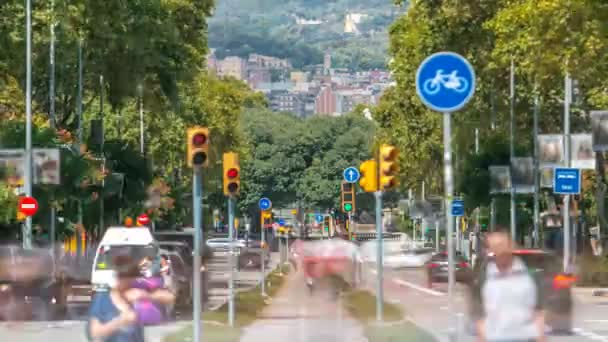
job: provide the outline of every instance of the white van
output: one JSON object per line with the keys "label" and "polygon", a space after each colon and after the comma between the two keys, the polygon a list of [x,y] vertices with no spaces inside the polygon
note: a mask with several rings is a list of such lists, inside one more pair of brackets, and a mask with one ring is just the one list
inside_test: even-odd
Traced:
{"label": "white van", "polygon": [[123,227],[109,227],[105,233],[97,250],[93,264],[91,282],[94,291],[104,291],[113,286],[115,281],[112,259],[118,255],[128,255],[138,262],[145,257],[150,257],[155,258],[158,253],[158,246],[153,236],[147,227],[135,227],[131,228]]}

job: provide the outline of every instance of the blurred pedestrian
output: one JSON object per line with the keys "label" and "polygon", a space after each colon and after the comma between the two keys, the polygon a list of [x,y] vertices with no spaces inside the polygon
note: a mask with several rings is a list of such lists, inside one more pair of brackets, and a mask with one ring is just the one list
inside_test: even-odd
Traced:
{"label": "blurred pedestrian", "polygon": [[112,260],[116,278],[115,286],[107,292],[99,292],[93,299],[90,310],[86,333],[89,340],[97,342],[144,342],[144,336],[143,325],[138,322],[138,316],[134,307],[135,302],[147,299],[165,305],[173,304],[174,296],[168,291],[163,289],[150,292],[140,289],[132,288],[134,280],[141,275],[138,263],[129,256],[125,255],[118,255]]}
{"label": "blurred pedestrian", "polygon": [[480,273],[480,278],[474,289],[474,314],[477,319],[477,333],[480,341],[497,342],[518,342],[545,341],[545,334],[544,315],[542,310],[539,290],[523,261],[513,255],[513,243],[508,232],[501,229],[488,235],[487,245],[492,257]]}

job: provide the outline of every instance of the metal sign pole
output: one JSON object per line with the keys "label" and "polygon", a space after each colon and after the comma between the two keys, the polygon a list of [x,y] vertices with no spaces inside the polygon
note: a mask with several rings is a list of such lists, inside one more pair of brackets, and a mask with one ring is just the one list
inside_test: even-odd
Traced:
{"label": "metal sign pole", "polygon": [[454,223],[451,209],[452,205],[453,187],[452,153],[451,146],[451,114],[448,112],[443,114],[444,165],[445,198],[446,214],[446,229],[447,243],[448,265],[448,313],[450,313],[449,321],[450,333],[451,335],[453,332],[452,316],[453,308],[453,297],[455,281],[454,266],[453,234],[454,230]]}
{"label": "metal sign pole", "polygon": [[540,188],[539,173],[539,150],[538,141],[539,121],[539,97],[536,93],[534,100],[533,126],[534,136],[534,216],[533,220],[534,230],[533,245],[536,249],[540,247],[540,243],[539,239],[540,235],[539,230],[539,192]]}
{"label": "metal sign pole", "polygon": [[436,253],[439,253],[440,249],[440,240],[439,225],[440,227],[439,221],[440,220],[436,219],[435,224],[435,241],[436,239],[435,249]]}
{"label": "metal sign pole", "polygon": [[[25,196],[32,197],[32,113],[31,109],[32,87],[32,58],[31,54],[32,38],[31,15],[31,0],[27,0],[26,3],[26,100],[26,135],[24,183]],[[25,249],[32,249],[32,220],[31,216],[27,216],[23,228],[23,235],[22,242]]]}
{"label": "metal sign pole", "polygon": [[374,194],[375,196],[376,227],[377,255],[377,273],[376,306],[376,318],[379,322],[383,321],[383,251],[382,216],[382,192],[377,190]]}
{"label": "metal sign pole", "polygon": [[261,222],[261,238],[262,242],[261,243],[262,247],[263,247],[261,252],[262,257],[261,264],[261,294],[262,296],[266,296],[265,287],[265,272],[266,250],[266,242],[265,231],[266,229],[264,225],[264,211],[262,211],[261,214],[262,215]]}
{"label": "metal sign pole", "polygon": [[[566,167],[570,167],[571,162],[570,139],[570,107],[572,84],[569,74],[567,73],[565,77],[565,87],[564,110],[564,151]],[[563,232],[564,240],[563,263],[564,272],[567,272],[569,267],[571,251],[571,247],[570,213],[570,195],[564,195],[563,204]]]}
{"label": "metal sign pole", "polygon": [[[514,63],[511,59],[510,76],[510,159],[513,159],[515,156],[514,147],[515,117],[515,88],[514,67]],[[511,194],[510,201],[510,206],[511,210],[510,215],[510,222],[511,236],[512,240],[517,241],[516,230],[516,195],[515,184],[512,184],[510,194]]]}
{"label": "metal sign pole", "polygon": [[234,200],[232,197],[228,197],[228,201],[229,239],[230,243],[229,248],[229,281],[228,285],[229,295],[229,307],[228,318],[229,326],[232,327],[234,326],[234,317],[235,313],[234,302],[234,278],[235,258],[234,241],[235,243],[234,228]]}
{"label": "metal sign pole", "polygon": [[194,239],[195,239],[193,267],[193,297],[194,301],[193,306],[193,335],[194,341],[201,341],[201,322],[202,304],[201,281],[201,252],[203,236],[202,225],[202,175],[200,170],[195,170],[193,173],[193,186],[192,190],[193,206],[193,223],[195,234]]}

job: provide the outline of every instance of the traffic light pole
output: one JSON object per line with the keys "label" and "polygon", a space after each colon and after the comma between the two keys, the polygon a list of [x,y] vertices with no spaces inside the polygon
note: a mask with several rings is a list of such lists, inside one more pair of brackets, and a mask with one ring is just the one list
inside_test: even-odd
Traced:
{"label": "traffic light pole", "polygon": [[376,318],[379,322],[383,321],[383,245],[382,222],[382,191],[377,191],[374,193],[375,197],[376,230],[377,252],[377,278],[376,301]]}
{"label": "traffic light pole", "polygon": [[261,267],[261,294],[262,296],[266,296],[265,287],[265,272],[266,250],[266,242],[265,233],[266,227],[265,229],[264,211],[262,211],[261,214],[261,233],[262,247],[263,247],[261,252],[262,254]]}
{"label": "traffic light pole", "polygon": [[234,246],[235,239],[234,232],[234,199],[229,196],[228,199],[228,209],[229,231],[229,239],[230,243],[229,254],[229,282],[228,286],[229,292],[229,307],[228,318],[229,326],[232,327],[234,326],[235,307],[234,298],[234,274],[235,262],[234,253],[235,255]]}
{"label": "traffic light pole", "polygon": [[194,239],[195,239],[193,267],[193,297],[194,301],[193,306],[193,335],[194,341],[201,341],[201,319],[202,307],[201,278],[201,252],[203,236],[202,225],[202,175],[200,169],[195,169],[193,173],[193,186],[192,190],[193,206],[193,223],[195,234]]}

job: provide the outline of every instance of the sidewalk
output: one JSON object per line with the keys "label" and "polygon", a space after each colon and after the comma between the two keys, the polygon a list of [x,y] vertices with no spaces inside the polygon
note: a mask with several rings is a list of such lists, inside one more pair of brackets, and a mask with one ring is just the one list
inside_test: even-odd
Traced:
{"label": "sidewalk", "polygon": [[240,342],[282,342],[286,341],[297,342],[321,342],[344,341],[353,342],[368,341],[364,338],[362,326],[348,315],[342,308],[341,300],[333,294],[328,284],[322,283],[315,284],[315,289],[313,295],[308,290],[302,272],[288,275],[288,280],[280,291],[274,298],[271,304],[264,309],[257,321],[245,329],[241,338]]}

